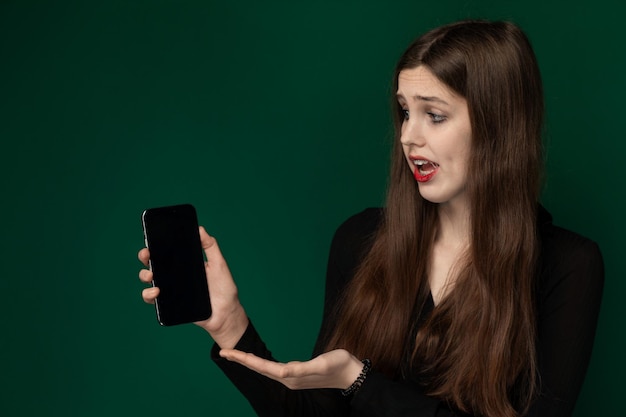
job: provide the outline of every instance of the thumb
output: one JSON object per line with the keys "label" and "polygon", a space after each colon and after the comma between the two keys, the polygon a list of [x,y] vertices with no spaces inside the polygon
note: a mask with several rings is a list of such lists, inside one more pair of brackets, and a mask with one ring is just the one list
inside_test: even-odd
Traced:
{"label": "thumb", "polygon": [[200,226],[199,229],[201,244],[206,256],[208,263],[214,265],[218,264],[225,263],[225,261],[217,243],[216,239],[208,234],[204,228],[205,227]]}

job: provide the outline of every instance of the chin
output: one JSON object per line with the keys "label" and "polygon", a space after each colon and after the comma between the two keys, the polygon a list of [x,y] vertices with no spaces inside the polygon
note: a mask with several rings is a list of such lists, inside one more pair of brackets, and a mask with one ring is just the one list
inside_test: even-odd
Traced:
{"label": "chin", "polygon": [[422,198],[434,204],[443,204],[450,203],[453,201],[462,201],[462,197],[461,193],[443,193],[431,192],[435,190],[424,190],[420,189],[419,192]]}

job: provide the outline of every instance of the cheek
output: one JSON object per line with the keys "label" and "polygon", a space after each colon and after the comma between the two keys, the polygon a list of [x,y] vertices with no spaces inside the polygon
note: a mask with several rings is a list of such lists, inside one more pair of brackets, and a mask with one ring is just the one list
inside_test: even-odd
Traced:
{"label": "cheek", "polygon": [[463,165],[467,167],[469,164],[471,153],[471,138],[472,137],[468,136],[464,138],[464,144],[460,153],[460,157],[463,161]]}
{"label": "cheek", "polygon": [[406,162],[412,170],[413,164],[409,158],[409,147],[405,146],[402,146],[403,155]]}
{"label": "cheek", "polygon": [[469,160],[470,155],[469,148],[464,151],[459,153],[457,157],[457,158],[459,169],[463,175],[467,175],[469,173],[470,167],[470,158]]}
{"label": "cheek", "polygon": [[404,159],[406,164],[410,169],[412,164],[406,157],[405,157]]}
{"label": "cheek", "polygon": [[470,136],[466,135],[455,135],[455,137],[451,137],[447,144],[447,152],[450,158],[450,162],[454,162],[454,165],[465,172],[468,168],[469,163],[469,159],[471,152],[471,141]]}

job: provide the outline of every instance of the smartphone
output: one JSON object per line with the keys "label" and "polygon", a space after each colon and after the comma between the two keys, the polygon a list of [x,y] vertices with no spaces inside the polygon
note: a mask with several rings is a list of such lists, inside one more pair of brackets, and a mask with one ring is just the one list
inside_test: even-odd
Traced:
{"label": "smartphone", "polygon": [[211,316],[211,308],[207,280],[196,212],[195,208],[189,204],[146,209],[142,215],[145,243],[150,252],[150,269],[153,273],[153,286],[159,287],[160,292],[155,302],[157,320],[163,326],[168,326],[204,320]]}

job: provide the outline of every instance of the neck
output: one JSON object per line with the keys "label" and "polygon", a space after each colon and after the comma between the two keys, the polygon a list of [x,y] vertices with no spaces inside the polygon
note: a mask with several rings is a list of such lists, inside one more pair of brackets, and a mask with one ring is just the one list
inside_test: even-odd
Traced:
{"label": "neck", "polygon": [[434,242],[430,256],[430,262],[428,274],[428,281],[433,301],[436,306],[455,285],[459,272],[458,268],[463,261],[463,257],[469,248],[470,232],[470,221],[469,210],[449,204],[443,204],[438,206],[439,222]]}
{"label": "neck", "polygon": [[436,242],[442,244],[455,246],[460,245],[468,245],[470,236],[470,222],[469,209],[464,205],[441,204],[438,209],[439,217],[439,221],[438,230],[436,236]]}

